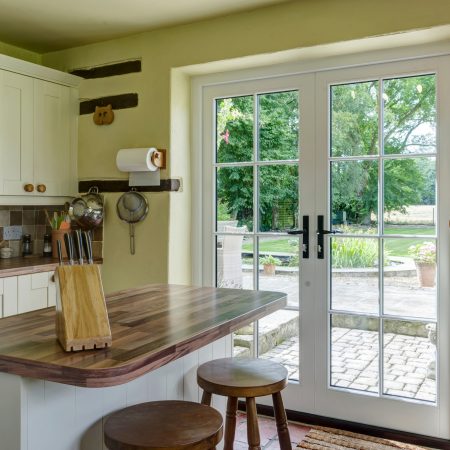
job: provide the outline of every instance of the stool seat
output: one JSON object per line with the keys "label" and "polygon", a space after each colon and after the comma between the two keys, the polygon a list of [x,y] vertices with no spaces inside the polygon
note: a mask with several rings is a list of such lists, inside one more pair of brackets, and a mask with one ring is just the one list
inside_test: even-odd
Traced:
{"label": "stool seat", "polygon": [[214,449],[221,439],[223,434],[223,423],[221,414],[211,407],[191,402],[181,401],[158,401],[134,405],[112,414],[106,421],[104,427],[104,438],[106,446],[111,450],[207,450]]}
{"label": "stool seat", "polygon": [[258,397],[272,394],[280,391],[285,388],[288,382],[288,372],[286,368],[279,364],[268,360],[251,358],[221,358],[205,363],[198,368],[197,375],[197,380],[200,387],[210,393],[224,396],[241,397]]}
{"label": "stool seat", "polygon": [[227,396],[227,403],[224,444],[224,450],[233,450],[236,425],[236,415],[239,397],[245,397],[247,414],[247,434],[249,450],[261,450],[255,397],[272,395],[280,449],[285,450],[292,450],[286,415],[280,391],[285,388],[288,382],[288,373],[286,368],[280,364],[268,360],[251,358],[223,358],[204,363],[197,369],[197,379],[199,386],[203,389],[202,404],[211,405],[212,394]]}

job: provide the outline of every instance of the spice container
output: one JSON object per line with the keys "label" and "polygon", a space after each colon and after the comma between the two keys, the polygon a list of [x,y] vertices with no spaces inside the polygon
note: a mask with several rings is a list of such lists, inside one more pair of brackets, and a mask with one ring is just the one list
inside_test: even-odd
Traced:
{"label": "spice container", "polygon": [[32,254],[32,246],[31,235],[29,234],[25,234],[23,235],[22,248],[22,256],[27,256]]}
{"label": "spice container", "polygon": [[52,250],[51,235],[49,234],[45,234],[44,237],[43,256],[46,257],[51,257],[52,255]]}

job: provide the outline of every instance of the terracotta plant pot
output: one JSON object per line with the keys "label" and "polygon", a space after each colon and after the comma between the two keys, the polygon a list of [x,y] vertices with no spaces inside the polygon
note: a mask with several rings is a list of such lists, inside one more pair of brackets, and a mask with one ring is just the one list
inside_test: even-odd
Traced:
{"label": "terracotta plant pot", "polygon": [[415,261],[419,282],[421,287],[435,287],[436,271],[436,263],[428,263]]}
{"label": "terracotta plant pot", "polygon": [[274,264],[264,264],[263,267],[264,274],[269,275],[275,275],[276,265]]}

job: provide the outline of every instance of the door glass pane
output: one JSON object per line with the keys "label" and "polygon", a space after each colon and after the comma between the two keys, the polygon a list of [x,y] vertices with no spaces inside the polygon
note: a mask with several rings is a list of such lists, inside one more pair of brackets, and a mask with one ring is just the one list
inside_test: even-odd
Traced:
{"label": "door glass pane", "polygon": [[384,394],[433,402],[436,401],[436,322],[420,322],[400,320],[384,320],[383,330],[384,356]]}
{"label": "door glass pane", "polygon": [[283,364],[287,368],[290,379],[299,379],[299,260],[300,239],[287,236],[282,237],[269,237],[259,238],[259,261],[258,282],[260,290],[284,292],[288,294],[288,309],[278,311],[258,321],[258,355],[262,358],[267,358]]}
{"label": "door glass pane", "polygon": [[374,393],[378,393],[379,377],[379,319],[355,315],[332,314],[331,319],[331,386],[339,387]]}
{"label": "door glass pane", "polygon": [[331,157],[351,156],[374,155],[379,154],[378,145],[378,81],[356,83],[331,86]]}
{"label": "door glass pane", "polygon": [[218,163],[251,161],[253,157],[253,96],[244,96],[240,97],[226,98],[216,100],[216,160]]}
{"label": "door glass pane", "polygon": [[384,162],[384,214],[385,234],[435,235],[436,231],[436,164],[435,157],[389,159]]}
{"label": "door glass pane", "polygon": [[363,232],[372,234],[376,233],[378,221],[378,161],[374,160],[357,160],[355,161],[331,161],[331,170],[332,219],[334,227],[341,229],[350,234]]}
{"label": "door glass pane", "polygon": [[297,227],[298,221],[298,186],[299,180],[298,169],[298,165],[271,165],[259,167],[259,227],[261,232],[275,231],[279,231]]}
{"label": "door glass pane", "polygon": [[253,231],[253,167],[218,167],[216,174],[217,185],[216,196],[216,205],[217,223],[216,230],[220,232],[219,227],[220,222],[229,222],[230,225],[240,227],[246,227],[246,231]]}
{"label": "door glass pane", "polygon": [[436,282],[436,243],[434,239],[394,238],[384,239],[384,314],[408,317],[426,318],[432,320],[436,320],[437,299]]}
{"label": "door glass pane", "polygon": [[287,160],[298,159],[299,148],[298,145],[299,129],[298,125],[299,117],[298,91],[290,91],[288,92],[281,92],[258,95],[259,111],[259,118],[258,122],[259,130],[259,156],[260,160]]}
{"label": "door glass pane", "polygon": [[351,237],[332,237],[330,242],[331,246],[332,277],[331,282],[331,305],[333,310],[378,314],[379,310],[379,272],[378,265],[379,255],[378,240],[366,237],[355,238]]}
{"label": "door glass pane", "polygon": [[423,75],[385,80],[383,84],[384,146],[384,154],[432,153],[436,152],[436,100],[435,75]]}

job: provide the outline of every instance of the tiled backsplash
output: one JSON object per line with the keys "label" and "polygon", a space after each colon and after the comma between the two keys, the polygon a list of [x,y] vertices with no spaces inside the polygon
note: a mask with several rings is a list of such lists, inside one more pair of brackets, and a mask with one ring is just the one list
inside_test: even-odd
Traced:
{"label": "tiled backsplash", "polygon": [[[62,211],[64,206],[0,206],[0,243],[3,239],[4,226],[22,226],[22,230],[23,234],[31,234],[33,255],[42,255],[44,234],[51,234],[51,228],[46,218],[45,209],[52,218],[54,211]],[[93,231],[93,252],[94,258],[101,258],[103,255],[103,225]],[[13,256],[21,256],[22,252],[22,240],[10,240],[3,243],[2,247],[8,246],[13,249]]]}

